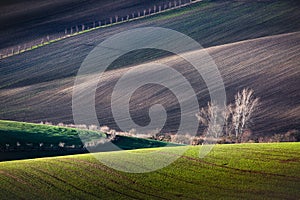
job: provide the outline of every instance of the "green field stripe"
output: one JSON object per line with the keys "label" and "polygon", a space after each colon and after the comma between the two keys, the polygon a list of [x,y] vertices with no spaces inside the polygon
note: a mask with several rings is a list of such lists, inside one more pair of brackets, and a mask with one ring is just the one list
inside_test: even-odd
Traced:
{"label": "green field stripe", "polygon": [[[12,174],[10,171],[2,170],[0,172],[1,181],[1,185],[0,188],[5,187],[2,189],[7,190],[8,190],[13,194],[19,199],[29,199],[36,198],[40,197],[34,192],[35,193],[29,193],[29,191],[36,191],[36,189],[31,183],[24,179],[24,177],[20,178],[21,176],[17,173]],[[4,184],[3,182],[4,180]]]}
{"label": "green field stripe", "polygon": [[[0,199],[2,200],[9,199],[7,200],[16,199],[21,199],[23,198],[19,197],[12,192],[13,191],[6,189],[8,188],[4,188],[0,187],[1,192],[0,193]],[[2,183],[4,181],[6,180],[1,179],[1,175],[0,177],[0,182]]]}
{"label": "green field stripe", "polygon": [[[277,177],[286,178],[284,179],[299,180],[300,182],[300,177],[296,176],[291,176],[289,175],[272,173],[261,171],[245,169],[236,168],[225,165],[222,165],[211,162],[209,162],[204,159],[197,158],[184,155],[180,157],[198,163],[199,163],[207,165],[224,169],[232,170],[238,172],[243,173],[247,173],[256,174],[264,176]],[[179,156],[176,154],[172,154],[168,152],[164,152],[167,154],[172,156]]]}
{"label": "green field stripe", "polygon": [[[142,199],[146,197],[147,198],[151,197],[151,199],[155,198],[156,199],[167,199],[162,196],[154,195],[157,194],[157,189],[151,191],[143,192],[144,190],[141,191],[141,189],[150,189],[139,184],[135,181],[121,174],[116,171],[109,168],[103,165],[92,163],[84,160],[78,159],[72,158],[74,159],[67,158],[63,160],[61,158],[60,161],[65,162],[68,164],[74,165],[78,167],[83,167],[84,165],[85,170],[92,173],[92,174],[96,173],[106,180],[110,180],[108,181],[117,185],[116,189],[117,188],[123,188],[127,190],[131,190],[131,192],[138,193],[142,195],[141,197]],[[68,162],[65,160],[68,160],[72,162]],[[94,177],[88,177],[91,178],[96,178]]]}
{"label": "green field stripe", "polygon": [[[25,190],[23,189],[17,189],[20,188],[19,186],[15,187],[13,187],[13,184],[6,180],[0,177],[1,184],[3,184],[1,188],[0,186],[0,199],[3,200],[20,199],[26,199],[26,195],[24,195]],[[11,185],[9,186],[5,185],[7,184]],[[27,199],[30,199],[28,196]]]}
{"label": "green field stripe", "polygon": [[[62,127],[50,125],[45,125],[29,123],[9,121],[0,120],[0,138],[1,136],[0,146],[1,150],[0,155],[0,161],[23,159],[40,157],[55,156],[80,153],[87,153],[88,151],[82,147],[85,141],[90,141],[101,138],[106,138],[106,134],[99,131],[83,130],[79,129]],[[116,135],[116,140],[112,141],[113,143],[121,148],[126,150],[143,148],[151,148],[169,145],[176,146],[180,145],[153,140],[123,136]],[[62,142],[67,146],[77,145],[74,148],[60,148],[58,144]],[[42,148],[38,145],[43,143]],[[8,149],[6,145],[9,145]]]}
{"label": "green field stripe", "polygon": [[[111,152],[60,157],[38,159],[22,161],[6,162],[0,163],[0,170],[5,171],[21,179],[37,189],[33,190],[28,186],[21,183],[8,176],[4,176],[0,174],[0,188],[14,192],[18,198],[22,192],[26,194],[23,198],[28,199],[33,195],[41,198],[46,196],[48,192],[52,194],[48,198],[55,199],[61,197],[62,199],[77,198],[82,198],[127,199],[203,199],[211,198],[220,199],[299,199],[300,195],[298,191],[300,184],[299,178],[295,166],[299,166],[300,162],[286,163],[269,161],[272,168],[278,168],[278,174],[270,170],[257,171],[255,165],[260,163],[256,158],[257,153],[251,154],[251,149],[267,153],[265,150],[269,151],[273,144],[242,144],[244,145],[217,145],[207,157],[203,159],[198,158],[198,154],[201,147],[190,147],[183,156],[167,167],[153,172],[141,174],[128,173],[117,171],[106,166],[93,157],[93,155],[101,160],[102,156],[109,156],[114,159],[118,159],[120,165],[135,164],[134,159],[129,161],[133,163],[124,163],[124,154],[121,152]],[[277,150],[281,149],[283,157],[290,151],[296,151],[299,147],[300,143],[282,143],[280,144],[274,144],[275,156],[281,156]],[[157,148],[169,154],[171,149],[171,156],[177,156],[176,149],[187,148],[185,147],[174,147],[170,148]],[[245,158],[248,163],[249,169],[240,169],[240,164],[237,160],[243,161]],[[151,152],[157,149],[139,149],[132,152]],[[232,159],[232,156],[237,159],[234,162],[223,165],[222,163]],[[12,184],[18,186],[10,190]],[[266,158],[270,155],[265,155],[261,158]],[[298,154],[293,156],[298,158]],[[245,150],[239,148],[246,148]]]}
{"label": "green field stripe", "polygon": [[[103,172],[101,177],[97,176],[95,176],[95,173],[87,168],[82,167],[84,166],[79,167],[75,165],[71,166],[72,164],[64,162],[61,161],[63,160],[55,160],[51,159],[46,163],[49,164],[58,168],[60,168],[66,171],[68,171],[68,176],[64,175],[59,178],[51,173],[51,176],[65,183],[70,185],[71,187],[86,193],[89,194],[95,194],[97,198],[103,198],[99,192],[97,191],[90,191],[90,188],[94,188],[91,186],[100,186],[100,188],[104,189],[103,192],[109,192],[112,194],[118,193],[120,195],[129,198],[135,198],[131,195],[128,195],[119,191],[113,188],[125,187],[116,182],[111,180],[107,177],[105,172]],[[78,178],[78,182],[75,182],[71,183],[67,181],[72,177],[76,177],[77,180]],[[83,181],[88,181],[83,185],[79,184]],[[113,186],[117,183],[117,187]],[[51,172],[47,172],[49,176],[49,174]],[[99,187],[97,187],[98,191]]]}
{"label": "green field stripe", "polygon": [[[161,193],[158,187],[153,187],[149,185],[144,184],[138,180],[136,179],[132,179],[127,175],[131,175],[127,173],[117,173],[117,171],[105,166],[106,165],[95,164],[100,162],[96,160],[94,161],[96,162],[86,161],[85,161],[81,159],[75,159],[79,162],[83,162],[87,164],[89,164],[95,168],[99,168],[103,169],[103,168],[109,172],[107,173],[112,173],[124,180],[131,183],[135,184],[133,185],[141,189],[143,189],[149,192],[151,194],[147,194],[150,196],[157,197],[157,195],[153,195],[153,193],[155,194],[159,193],[160,196],[157,198],[162,199],[169,199],[171,197],[169,196],[172,196],[177,197],[173,195],[175,194],[173,193],[165,192]],[[122,165],[125,166],[126,164]],[[169,198],[167,198],[165,197],[169,197]],[[189,198],[187,197],[186,197],[187,199]]]}
{"label": "green field stripe", "polygon": [[[48,177],[51,182],[59,182],[65,186],[63,187],[65,187],[72,191],[72,195],[74,195],[78,197],[79,199],[84,198],[85,198],[97,199],[102,198],[96,194],[90,192],[76,185],[78,183],[73,183],[69,181],[68,180],[62,173],[61,176],[57,176],[57,174],[50,171],[49,169],[47,170],[35,167],[31,167],[42,175],[40,176],[43,177]],[[68,171],[68,175],[72,174],[73,175],[79,176],[79,175],[76,171],[75,173],[70,169],[63,169],[67,171]],[[49,165],[51,162],[46,163]],[[59,167],[58,165],[57,168]]]}
{"label": "green field stripe", "polygon": [[[160,179],[162,178],[164,179],[166,178],[170,180],[170,184],[176,183],[181,183],[186,184],[190,184],[193,188],[195,185],[199,185],[199,182],[196,182],[189,179],[186,179],[182,177],[178,174],[165,173],[160,170],[158,170],[154,172],[151,172],[151,178],[153,178],[153,179],[152,183],[157,182],[157,183],[161,183]],[[181,197],[185,199],[200,199],[196,196],[184,195],[176,191],[163,191],[165,192],[161,194],[161,199],[162,197],[174,199]],[[118,159],[118,163],[114,163],[114,165],[119,165],[120,168],[122,162],[124,168],[129,164],[134,165],[137,167],[143,168],[144,169],[149,170],[149,168],[137,164],[134,160],[130,161],[126,159],[125,158],[125,161],[123,156],[121,156],[116,159]],[[149,190],[150,189],[154,191],[160,190],[160,189],[162,185],[150,185],[146,183],[147,184],[143,184],[145,189]],[[132,174],[130,173],[124,173],[129,176]],[[155,182],[154,176],[155,178],[157,174],[157,179]],[[136,179],[137,184],[139,181],[139,179]],[[206,182],[201,182],[202,185]],[[101,160],[101,156],[99,159]],[[143,179],[142,176],[141,179]],[[94,161],[97,162],[99,161]]]}

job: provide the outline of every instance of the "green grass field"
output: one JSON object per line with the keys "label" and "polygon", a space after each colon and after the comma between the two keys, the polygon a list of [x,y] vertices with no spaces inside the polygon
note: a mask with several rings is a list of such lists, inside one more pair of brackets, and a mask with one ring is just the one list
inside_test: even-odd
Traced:
{"label": "green grass field", "polygon": [[[100,138],[106,138],[106,134],[99,132],[87,130],[82,130],[71,128],[67,128],[55,126],[44,125],[29,123],[19,122],[0,120],[0,161],[20,159],[24,159],[42,157],[73,154],[80,153],[86,153],[87,149],[82,149],[83,143],[99,139]],[[122,136],[117,136],[113,143],[122,149],[127,150],[143,148],[163,147],[167,145],[167,143],[158,141],[145,139]],[[74,145],[75,148],[57,148],[60,143],[64,143],[66,147]],[[105,152],[105,145],[101,149]],[[172,144],[170,145],[177,146],[176,144]],[[52,144],[53,148],[49,148]],[[39,145],[42,143],[42,147]]]}
{"label": "green grass field", "polygon": [[85,134],[90,138],[106,137],[106,135],[102,133],[94,131],[81,130],[72,128],[68,128],[38,124],[30,123],[19,122],[0,120],[0,132],[1,138],[0,145],[9,144],[13,146],[18,142],[22,145],[24,145],[27,143],[31,143],[35,144],[44,143],[44,145],[48,145],[53,144],[55,145],[61,142],[65,143],[67,145],[81,145],[82,143],[79,137],[79,133],[83,138]]}
{"label": "green grass field", "polygon": [[[0,163],[0,181],[1,199],[78,199],[299,199],[300,177],[300,143],[279,143],[277,144],[250,144],[228,145],[218,145],[203,159],[198,158],[198,154],[201,147],[190,147],[182,157],[167,167],[150,173],[140,174],[126,173],[114,170],[102,164],[90,154],[7,162]],[[98,158],[112,157],[116,160],[124,159],[124,152],[107,152],[97,154]],[[186,147],[171,147],[175,151]],[[144,152],[148,150],[132,150],[135,151]],[[129,164],[120,162],[125,167]]]}

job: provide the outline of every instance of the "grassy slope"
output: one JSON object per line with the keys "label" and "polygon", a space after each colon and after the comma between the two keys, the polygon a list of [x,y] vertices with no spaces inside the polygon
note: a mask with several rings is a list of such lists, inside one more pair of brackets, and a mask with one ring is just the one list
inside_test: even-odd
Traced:
{"label": "grassy slope", "polygon": [[[12,147],[16,148],[19,142],[20,146],[18,150],[7,152],[0,152],[0,161],[14,160],[35,158],[42,157],[56,156],[61,155],[67,155],[86,152],[78,149],[74,150],[66,151],[58,148],[58,144],[61,142],[68,146],[76,145],[76,147],[83,144],[79,137],[79,132],[89,134],[90,136],[101,137],[106,136],[97,132],[88,131],[84,131],[75,129],[52,126],[35,124],[18,122],[0,120],[0,135],[1,139],[0,144],[1,149],[6,149],[6,145],[8,144]],[[45,151],[44,148],[49,148],[51,144],[57,149],[49,151],[50,150]],[[39,143],[43,143],[43,147],[39,148]],[[30,143],[32,147],[28,146]],[[35,148],[35,150],[31,149]]]}
{"label": "grassy slope", "polygon": [[[49,148],[50,145],[57,147],[60,142],[64,142],[66,146],[70,146],[74,145],[78,148],[79,145],[83,145],[82,140],[86,141],[90,141],[94,139],[106,138],[105,134],[99,132],[82,130],[53,126],[36,124],[17,122],[0,120],[0,145],[1,149],[5,149],[6,144],[8,144],[12,147],[16,147],[18,142],[25,150],[17,150],[13,152],[0,152],[0,161],[8,160],[33,158],[40,157],[50,156],[63,155],[86,152],[86,150],[75,149],[75,150],[70,149],[67,151],[62,151],[58,150],[50,151],[49,150],[45,151],[41,148],[38,147],[40,143],[43,143],[43,147]],[[149,148],[166,146],[167,143],[158,141],[122,136],[117,136],[117,140],[112,142],[119,147],[126,150],[144,148]],[[32,144],[37,149],[34,151],[28,151],[28,144]],[[102,149],[104,150],[104,146]]]}
{"label": "grassy slope", "polygon": [[[144,174],[133,174],[116,171],[103,165],[90,155],[80,155],[0,163],[0,179],[1,199],[23,198],[28,199],[36,198],[51,199],[68,199],[72,198],[87,199],[204,199],[299,199],[300,175],[300,143],[281,143],[279,144],[252,144],[230,145],[217,145],[207,157],[203,159],[198,158],[199,147],[192,147],[179,159],[169,166],[157,171]],[[99,158],[112,157],[119,160],[123,159],[123,152],[116,152],[112,153],[98,153]],[[127,163],[118,162],[126,167]],[[146,150],[136,150],[141,153]]]}
{"label": "grassy slope", "polygon": [[[151,18],[105,29],[102,29],[71,38],[10,58],[1,60],[0,77],[1,95],[0,118],[37,122],[41,120],[57,122],[72,122],[71,99],[71,90],[76,73],[82,61],[92,48],[107,37],[124,30],[137,27],[150,26],[159,26],[171,28],[184,32],[198,41],[206,47],[270,35],[299,31],[299,7],[296,1],[244,1],[240,2],[234,1],[212,1],[197,4],[189,8],[174,11]],[[299,43],[298,34],[281,36],[252,43],[252,41],[214,48],[210,52],[224,74],[229,100],[231,100],[237,89],[247,86],[254,87],[255,91],[259,91],[258,96],[263,96],[262,100],[266,103],[265,109],[269,112],[264,113],[267,118],[261,120],[261,124],[268,122],[268,126],[257,126],[263,132],[285,131],[288,126],[295,125],[291,128],[299,128],[297,122],[299,106],[297,80],[298,72],[297,68],[299,49]],[[99,104],[98,113],[101,123],[111,125],[111,113],[102,110],[108,108],[105,104],[108,100],[102,96],[107,96],[109,89],[100,92]],[[137,58],[151,59],[160,55],[148,53],[144,54],[131,55]],[[132,64],[132,57],[125,58],[114,65],[121,66]],[[202,92],[199,98],[204,96],[200,105],[205,105],[207,94]],[[275,113],[283,107],[289,111],[284,113],[284,109],[279,115]],[[232,76],[225,71],[230,67],[230,72],[239,76]],[[246,70],[249,68],[256,69],[257,73]],[[136,113],[137,118],[141,119],[141,113]],[[112,87],[108,81],[107,89]],[[171,102],[173,98],[167,97]],[[202,85],[198,90],[203,90]],[[243,55],[239,54],[242,49]],[[159,95],[153,97],[158,99]],[[103,109],[100,105],[105,105]]]}
{"label": "grassy slope", "polygon": [[92,136],[90,138],[106,137],[105,134],[93,131],[77,130],[79,129],[68,128],[53,126],[36,124],[19,122],[8,121],[0,120],[0,129],[1,139],[0,144],[3,145],[7,144],[14,145],[18,142],[22,145],[28,143],[32,143],[36,144],[43,143],[46,145],[52,144],[57,145],[60,141],[68,145],[81,145],[82,143],[79,137],[79,134]]}

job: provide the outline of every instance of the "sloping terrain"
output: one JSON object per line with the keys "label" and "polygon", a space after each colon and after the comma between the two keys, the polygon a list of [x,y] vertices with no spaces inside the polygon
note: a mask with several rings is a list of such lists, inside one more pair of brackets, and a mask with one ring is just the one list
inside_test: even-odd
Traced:
{"label": "sloping terrain", "polygon": [[91,137],[97,138],[106,137],[106,135],[102,133],[94,131],[88,131],[62,127],[38,124],[8,121],[0,120],[0,129],[1,139],[0,143],[1,149],[7,144],[11,146],[16,146],[17,142],[18,144],[26,146],[26,143],[30,143],[37,146],[42,143],[46,146],[57,145],[61,142],[65,143],[67,145],[82,145],[79,136],[80,132],[87,135],[88,133]]}
{"label": "sloping terrain", "polygon": [[[264,133],[272,133],[280,131],[286,131],[293,128],[299,128],[299,108],[300,104],[299,79],[299,62],[300,44],[299,46],[300,33],[294,33],[252,40],[210,48],[207,50],[214,59],[219,68],[224,81],[229,102],[235,93],[245,87],[253,88],[256,96],[260,97],[262,104],[256,119],[254,128],[255,132]],[[71,100],[72,96],[73,78],[67,78],[32,85],[1,90],[2,105],[1,112],[2,118],[33,121],[37,121],[72,122]],[[170,113],[167,126],[165,131],[176,130],[177,117],[179,113],[176,99],[164,89],[155,87],[138,91],[136,96],[132,99],[132,105],[138,105],[133,108],[133,118],[135,118],[141,123],[145,123],[145,109],[154,103],[160,103],[165,104],[166,108]],[[107,72],[107,79],[103,79],[102,86],[99,90],[97,97],[97,105],[98,115],[100,123],[105,124],[111,127],[115,128],[110,110],[110,97],[114,84],[123,73],[130,68],[123,68]],[[200,106],[205,106],[209,100],[207,90],[203,82],[199,84],[198,80],[193,80],[193,75],[185,63],[180,62],[180,58],[174,57],[160,61],[169,64],[180,71],[189,78],[198,94]],[[157,93],[159,95],[153,95],[153,90]],[[170,98],[167,102],[163,102],[163,100]],[[15,80],[19,80],[16,76]]]}
{"label": "sloping terrain", "polygon": [[[300,17],[297,1],[266,1],[245,1],[241,2],[223,1],[216,1],[194,4],[193,6],[176,10],[145,19],[94,31],[58,42],[14,57],[5,59],[0,61],[1,67],[1,74],[0,84],[1,88],[9,86],[12,87],[28,85],[66,77],[75,76],[80,65],[88,53],[97,45],[105,39],[119,32],[138,27],[158,26],[173,29],[181,32],[191,37],[200,43],[204,47],[208,47],[221,45],[244,40],[267,36],[300,31]],[[125,59],[119,66],[133,65],[132,60],[138,63],[140,59],[152,59],[160,55],[156,55],[153,52],[139,55],[138,59]],[[16,78],[13,76],[16,72],[20,75]],[[265,18],[268,12],[269,17]],[[227,6],[231,7],[230,11]],[[231,27],[226,29],[224,27]]]}
{"label": "sloping terrain", "polygon": [[[199,147],[192,147],[180,158],[169,166],[151,173],[138,174],[117,171],[102,164],[91,155],[81,155],[8,162],[0,163],[0,199],[107,199],[222,199],[299,199],[300,169],[299,143],[281,143],[279,144],[251,144],[217,145],[205,159],[198,159]],[[124,152],[107,152],[97,154],[98,159],[113,158],[124,168],[133,163],[124,162]],[[136,150],[132,152],[146,153],[148,150]],[[173,147],[174,152],[180,147]],[[169,149],[169,155],[173,156]]]}
{"label": "sloping terrain", "polygon": [[[0,161],[26,159],[33,158],[76,154],[89,152],[84,146],[84,142],[96,141],[107,138],[107,135],[98,131],[84,130],[54,126],[8,121],[0,120]],[[162,147],[167,145],[168,143],[145,139],[122,136],[117,135],[112,142],[120,148],[126,150],[145,148]],[[107,151],[110,149],[104,145],[106,144],[99,144],[101,149],[100,151]],[[176,144],[168,144],[173,146],[177,146]],[[93,150],[91,151],[95,152],[98,150]]]}
{"label": "sloping terrain", "polygon": [[[232,102],[235,94],[244,88],[252,88],[261,103],[254,117],[252,129],[255,135],[262,136],[300,128],[300,6],[297,0],[206,0],[183,8],[177,9],[146,18],[88,32],[68,38],[11,57],[0,59],[0,119],[34,122],[73,123],[72,108],[72,91],[77,72],[84,59],[94,47],[107,38],[117,33],[139,27],[159,26],[179,31],[198,41],[206,49],[184,52],[191,56],[197,56],[199,52],[207,51],[214,60],[224,81],[228,103]],[[292,143],[216,145],[205,158],[199,158],[201,150],[205,149],[207,145],[197,146],[166,147],[167,143],[145,139],[117,136],[113,143],[123,149],[132,150],[65,156],[60,155],[83,153],[87,152],[78,136],[79,132],[92,135],[96,138],[106,136],[100,132],[80,131],[73,129],[0,120],[0,160],[15,160],[0,162],[0,199],[185,199],[300,199],[300,143]],[[51,1],[47,0],[35,1],[0,1],[0,49],[6,47],[37,39],[45,34],[55,35],[69,26],[105,19],[113,15],[120,15],[166,1],[162,0],[148,1],[127,1],[121,0],[113,1],[75,0]],[[151,70],[158,74],[164,69],[147,67],[141,64],[153,61],[171,66],[183,75],[195,90],[200,106],[206,106],[210,98],[205,82],[188,63],[180,57],[166,52],[148,49],[128,53],[115,61],[99,82],[95,100],[95,107],[100,125],[107,125],[112,128],[118,129],[111,112],[111,97],[115,84],[123,74],[132,69],[139,69],[137,73],[131,75],[132,80],[147,77],[143,72]],[[180,123],[180,109],[175,95],[167,88],[152,84],[148,84],[135,91],[130,101],[130,116],[138,125],[147,125],[150,121],[148,108],[155,104],[162,104],[166,110],[168,118],[162,132],[176,132]],[[179,157],[180,158],[167,167],[148,173],[125,173],[126,169],[134,168],[143,171]],[[99,160],[117,166],[119,171],[103,164]],[[145,160],[144,154],[152,151],[151,160]],[[197,110],[187,113],[194,117]],[[32,4],[29,10],[23,4]],[[183,156],[177,153],[187,149]],[[46,156],[61,156],[49,158],[37,158]],[[186,100],[192,96],[185,94]],[[89,84],[96,80],[90,78]],[[156,149],[150,147],[165,147]],[[30,160],[17,160],[34,158]]]}
{"label": "sloping terrain", "polygon": [[141,11],[151,8],[155,5],[163,5],[167,0],[157,0],[153,1],[139,0],[132,0],[128,1],[120,0],[115,1],[103,0],[99,1],[95,0],[62,0],[58,1],[46,0],[42,0],[36,1],[32,0],[28,1],[9,1],[5,0],[0,2],[0,24],[1,28],[0,33],[0,50],[13,46],[29,44],[34,41],[44,39],[48,34],[51,38],[64,33],[66,29],[84,24],[87,27],[92,27],[94,22],[102,21],[103,25],[106,19],[107,23],[110,17],[121,16],[123,17],[134,12]]}
{"label": "sloping terrain", "polygon": [[[203,45],[214,59],[224,79],[228,100],[232,100],[237,91],[245,87],[253,88],[256,96],[260,97],[262,104],[255,120],[254,131],[258,134],[271,134],[299,127],[299,61],[299,40],[300,20],[299,4],[295,1],[209,1],[208,2],[198,3],[190,7],[177,10],[141,20],[94,31],[74,37],[6,59],[0,60],[0,96],[1,100],[0,111],[0,118],[13,120],[37,122],[44,121],[72,123],[71,97],[75,76],[84,58],[97,44],[113,34],[136,27],[153,26],[160,26],[174,29],[182,32],[192,37]],[[159,54],[150,51],[146,53],[140,52],[133,53],[114,63],[113,70],[107,72],[107,78],[98,91],[96,110],[101,124],[116,128],[109,107],[111,90],[117,78],[128,69],[124,66],[132,66],[167,54]],[[150,87],[146,90],[142,90],[134,97],[133,106],[132,116],[140,124],[145,124],[149,120],[144,111],[153,103],[163,103],[170,114],[164,131],[173,131],[177,129],[178,106],[172,95],[161,88]],[[193,80],[193,74],[187,69],[188,65],[177,58],[170,57],[161,61],[168,63],[186,75],[190,80],[198,94],[200,106],[205,106],[209,99],[205,85]],[[270,36],[257,39],[263,36]]]}

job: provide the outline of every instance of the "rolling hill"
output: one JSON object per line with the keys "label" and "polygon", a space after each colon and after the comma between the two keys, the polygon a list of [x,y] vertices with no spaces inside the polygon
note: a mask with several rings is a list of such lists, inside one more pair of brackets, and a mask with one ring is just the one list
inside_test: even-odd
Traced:
{"label": "rolling hill", "polygon": [[[262,105],[255,119],[254,131],[259,133],[270,134],[295,128],[299,128],[299,83],[299,72],[298,68],[300,47],[298,43],[300,34],[296,33],[287,34],[251,40],[213,47],[206,49],[214,59],[223,77],[229,102],[235,93],[245,87],[249,87],[254,89],[255,95],[261,98]],[[8,88],[1,90],[1,117],[8,119],[37,122],[41,121],[66,122],[72,122],[71,101],[72,90],[74,78],[73,77],[45,82],[37,83],[28,86]],[[171,94],[161,88],[148,88],[140,92],[138,96],[133,97],[133,104],[140,105],[132,108],[133,117],[142,123],[148,118],[144,114],[145,109],[153,103],[163,103],[170,112],[169,120],[165,131],[169,131],[176,130],[176,117],[178,114],[178,106]],[[109,98],[113,88],[114,84],[123,73],[130,68],[123,68],[107,72],[107,79],[102,80],[104,84],[97,94],[97,102],[100,102],[96,107],[98,111],[98,116],[102,124],[115,128],[109,106],[110,102]],[[172,65],[192,80],[193,75],[185,63],[180,63],[180,59],[174,57],[170,57],[160,61]],[[194,85],[199,97],[199,104],[204,107],[209,99],[207,89],[204,84],[196,85],[198,80],[194,80]],[[21,72],[16,72],[14,77],[9,80],[20,80]],[[160,94],[155,96],[148,92],[154,89]],[[172,98],[166,102],[161,101],[167,98]],[[49,72],[51,75],[52,70],[48,68]],[[25,70],[26,74],[31,70]],[[241,63],[236,61],[241,59]],[[57,69],[53,69],[55,74]]]}
{"label": "rolling hill", "polygon": [[[106,151],[112,150],[105,144],[100,144],[99,149],[85,148],[84,145],[87,142],[99,141],[101,139],[106,139],[107,135],[99,131],[83,130],[79,129],[37,124],[29,123],[17,122],[0,120],[0,161],[14,160],[44,157],[63,155],[80,154],[89,152]],[[129,150],[143,148],[163,147],[167,145],[178,146],[177,144],[173,144],[152,140],[123,136],[117,135],[112,143],[124,150]]]}
{"label": "rolling hill", "polygon": [[80,26],[83,24],[87,27],[92,27],[94,22],[98,23],[100,20],[104,24],[106,20],[108,23],[110,17],[121,16],[123,17],[134,12],[141,11],[151,8],[155,5],[163,5],[167,0],[157,0],[153,1],[139,0],[140,1],[134,0],[129,1],[119,0],[115,1],[103,0],[99,1],[93,0],[84,1],[80,0],[70,0],[52,1],[46,0],[36,1],[32,0],[24,2],[25,1],[9,1],[5,0],[0,2],[0,26],[2,27],[0,31],[0,51],[10,47],[15,47],[19,45],[23,46],[26,42],[27,46],[30,44],[37,44],[35,43],[48,35],[52,38],[64,34],[66,28],[69,29],[76,26]]}
{"label": "rolling hill", "polygon": [[[295,1],[225,1],[206,1],[187,7],[140,20],[90,32],[70,38],[15,56],[0,61],[0,96],[1,100],[0,111],[0,118],[12,120],[35,122],[44,121],[72,123],[71,95],[75,77],[81,63],[86,56],[95,46],[106,38],[121,31],[139,27],[152,26],[159,26],[169,28],[183,32],[196,40],[205,47],[217,64],[225,83],[228,101],[232,101],[234,94],[245,87],[253,88],[256,96],[260,97],[262,104],[255,118],[255,125],[253,129],[256,134],[272,134],[299,128],[299,89],[299,38],[300,24],[299,4]],[[113,128],[117,128],[112,118],[110,110],[109,99],[113,85],[119,76],[127,70],[144,62],[162,57],[166,57],[162,62],[168,63],[188,77],[198,95],[200,106],[205,106],[209,100],[207,90],[204,84],[195,85],[193,74],[188,69],[187,64],[166,53],[149,51],[139,52],[132,53],[117,61],[107,73],[107,78],[102,87],[98,89],[96,110],[101,125],[107,125]],[[136,95],[133,99],[132,117],[140,124],[145,124],[149,119],[144,111],[153,103],[161,103],[166,106],[169,116],[167,123],[164,129],[165,132],[176,131],[178,122],[178,106],[173,96],[162,88],[150,87]],[[154,95],[148,92],[154,90]]]}
{"label": "rolling hill", "polygon": [[[207,52],[213,59],[219,70],[225,85],[227,102],[233,102],[235,93],[245,88],[252,88],[261,102],[253,118],[251,129],[256,137],[288,132],[293,129],[300,130],[300,3],[296,0],[204,0],[188,6],[132,21],[90,31],[77,35],[0,60],[0,199],[185,199],[300,199],[300,143],[240,144],[216,145],[203,159],[200,155],[207,146],[181,146],[158,141],[122,136],[118,136],[111,142],[126,151],[111,151],[110,143],[103,143],[109,135],[102,132],[36,124],[42,121],[70,124],[74,123],[72,112],[72,92],[77,73],[86,56],[100,43],[115,34],[136,28],[149,27],[161,27],[176,30],[189,36],[201,44],[205,49],[183,52],[196,59],[200,52]],[[161,4],[169,0],[139,1],[135,0],[99,1],[94,0],[28,1],[11,1],[5,0],[0,2],[0,49],[33,41],[46,34],[53,36],[57,35],[67,27],[100,20],[106,20],[113,15],[122,15],[156,4]],[[170,66],[186,78],[195,92],[200,107],[205,107],[210,99],[208,89],[203,79],[190,64],[181,57],[168,52],[150,49],[131,51],[115,60],[101,78],[96,91],[95,104],[96,115],[100,124],[118,130],[111,109],[113,90],[118,80],[129,70],[136,69],[130,76],[130,80],[136,81],[147,78],[146,71],[151,71],[155,74],[163,74],[165,69],[143,65],[155,62]],[[175,95],[166,87],[155,84],[147,84],[137,89],[131,97],[129,117],[138,125],[145,126],[151,122],[150,106],[160,104],[166,109],[167,120],[162,130],[157,132],[177,132],[181,122],[181,109]],[[97,144],[92,154],[86,154],[90,149],[83,146],[85,141],[92,145]],[[172,77],[167,76],[169,82],[180,88],[185,88]],[[181,90],[187,106],[191,95],[186,91]],[[89,79],[84,86],[94,83],[95,74],[87,74]],[[121,93],[116,93],[116,104],[124,104]],[[170,161],[176,160],[166,167],[150,172],[149,171]],[[182,117],[195,117],[196,110],[190,110]],[[205,72],[210,72],[210,66],[205,66]],[[170,41],[162,41],[161,46]],[[82,110],[83,115],[89,110]],[[202,126],[197,132],[202,133]],[[155,120],[162,121],[158,116]],[[136,173],[126,173],[132,170]]]}
{"label": "rolling hill", "polygon": [[[179,199],[299,199],[300,169],[299,164],[300,158],[299,153],[300,147],[299,143],[281,143],[279,144],[251,144],[217,145],[205,159],[199,159],[198,154],[201,147],[190,147],[184,155],[169,166],[154,172],[141,174],[137,173],[126,173],[109,168],[98,161],[91,154],[29,160],[5,162],[0,163],[0,199],[71,199]],[[131,163],[124,157],[124,152],[107,152],[94,155],[99,159],[111,158],[125,168]],[[163,148],[171,156],[175,156],[172,152],[184,147],[171,147],[172,151]],[[133,152],[147,153],[147,150],[134,150]],[[134,163],[134,160],[129,160]]]}

